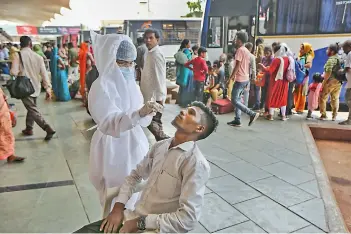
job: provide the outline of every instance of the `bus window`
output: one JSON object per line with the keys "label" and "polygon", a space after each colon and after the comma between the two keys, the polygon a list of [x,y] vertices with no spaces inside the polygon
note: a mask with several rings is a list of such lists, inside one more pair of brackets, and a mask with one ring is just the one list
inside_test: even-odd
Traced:
{"label": "bus window", "polygon": [[290,1],[282,0],[261,0],[259,8],[260,9],[259,32],[261,34],[271,35],[280,34],[306,34],[315,33],[316,29],[316,25],[318,25],[318,15],[320,3],[320,0],[288,0]]}
{"label": "bus window", "polygon": [[351,1],[329,0],[322,0],[321,5],[320,17],[319,26],[319,31],[323,33],[342,33],[351,31]]}
{"label": "bus window", "polygon": [[208,48],[221,48],[222,46],[222,18],[220,17],[210,17],[209,21],[208,40]]}

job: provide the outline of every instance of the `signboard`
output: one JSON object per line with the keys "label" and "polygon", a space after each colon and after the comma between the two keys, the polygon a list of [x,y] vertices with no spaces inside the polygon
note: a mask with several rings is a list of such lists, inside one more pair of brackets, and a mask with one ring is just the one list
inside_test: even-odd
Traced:
{"label": "signboard", "polygon": [[44,27],[24,26],[16,26],[17,35],[78,35],[80,32],[80,27],[58,27],[52,26]]}
{"label": "signboard", "polygon": [[37,35],[38,33],[37,27],[31,26],[16,26],[17,32],[20,35]]}
{"label": "signboard", "polygon": [[57,28],[59,32],[59,34],[65,35],[72,34],[79,34],[80,31],[80,27],[57,27]]}
{"label": "signboard", "polygon": [[41,35],[56,35],[60,34],[59,31],[57,27],[38,27],[38,34]]}

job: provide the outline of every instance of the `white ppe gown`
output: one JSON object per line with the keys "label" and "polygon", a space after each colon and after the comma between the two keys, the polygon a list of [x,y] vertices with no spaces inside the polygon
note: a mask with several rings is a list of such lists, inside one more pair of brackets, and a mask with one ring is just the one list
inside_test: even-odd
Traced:
{"label": "white ppe gown", "polygon": [[[141,119],[138,111],[143,105],[143,98],[139,88],[134,80],[126,80],[116,64],[116,55],[119,44],[123,40],[130,40],[128,36],[117,34],[112,34],[103,36],[92,32],[91,35],[96,63],[97,68],[99,72],[99,77],[93,84],[89,93],[89,109],[92,117],[97,124],[97,129],[91,141],[89,169],[89,176],[90,180],[99,193],[101,205],[104,205],[107,188],[120,187],[123,183],[125,178],[147,154],[149,147],[149,143],[141,127],[147,127],[151,122],[153,116],[147,116]],[[136,193],[125,206],[129,209],[133,209],[138,195]]]}

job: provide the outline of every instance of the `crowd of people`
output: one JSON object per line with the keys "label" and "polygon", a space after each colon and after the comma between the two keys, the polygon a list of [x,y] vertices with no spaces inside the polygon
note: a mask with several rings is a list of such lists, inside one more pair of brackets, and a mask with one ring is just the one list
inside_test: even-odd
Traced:
{"label": "crowd of people", "polygon": [[[21,74],[31,78],[35,93],[21,100],[27,110],[26,127],[23,131],[23,135],[33,135],[33,126],[35,121],[47,134],[45,140],[51,140],[56,132],[44,119],[38,110],[37,101],[41,88],[45,89],[47,99],[51,99],[53,93],[57,100],[66,101],[73,97],[68,85],[70,76],[80,86],[80,93],[85,104],[89,103],[89,112],[98,126],[91,140],[89,171],[89,178],[99,195],[101,205],[110,212],[103,220],[86,226],[77,232],[86,233],[97,227],[96,232],[102,231],[107,232],[135,233],[139,231],[151,230],[163,233],[192,231],[199,219],[204,200],[205,186],[210,176],[209,164],[198,147],[196,142],[204,139],[211,135],[218,125],[218,121],[211,109],[212,104],[221,99],[227,100],[235,107],[234,118],[228,125],[241,127],[241,111],[248,115],[250,127],[261,115],[270,121],[274,120],[275,110],[280,108],[280,119],[286,121],[295,108],[295,113],[303,113],[308,96],[308,118],[312,118],[312,112],[319,106],[321,113],[321,119],[326,119],[326,102],[331,95],[332,118],[335,120],[338,110],[341,85],[347,75],[348,83],[346,97],[347,102],[351,107],[351,41],[343,42],[343,49],[347,56],[344,62],[337,55],[339,45],[330,45],[327,52],[329,57],[323,72],[313,74],[313,82],[309,84],[309,69],[313,66],[314,52],[310,44],[302,43],[298,59],[284,42],[267,46],[262,39],[258,39],[255,46],[248,42],[248,35],[244,32],[238,32],[234,41],[235,49],[234,54],[223,54],[213,63],[207,61],[207,52],[205,48],[191,45],[190,40],[184,40],[175,56],[177,67],[177,77],[176,82],[180,86],[178,104],[184,107],[171,123],[177,130],[172,138],[163,132],[162,115],[167,94],[166,77],[166,60],[158,44],[160,37],[158,30],[146,29],[137,49],[128,36],[120,34],[101,35],[91,32],[92,51],[87,43],[81,43],[79,51],[70,44],[61,47],[48,44],[43,47],[32,46],[31,38],[25,36],[21,37],[21,48],[11,56],[10,74],[17,76]],[[8,107],[5,97],[0,92],[0,159],[5,159],[9,162],[20,162],[24,159],[14,155],[14,140]],[[119,188],[111,210],[106,202],[108,189]],[[151,148],[142,127],[147,127],[155,137],[157,142]],[[86,85],[87,74],[95,68],[98,73],[94,82]],[[44,58],[50,58],[51,81],[45,66]],[[348,119],[340,124],[351,124],[351,114]],[[135,193],[139,185],[144,185],[141,190],[141,194]],[[140,82],[138,87],[136,80],[136,75]]]}
{"label": "crowd of people", "polygon": [[[177,83],[180,87],[178,104],[184,107],[194,100],[202,101],[209,107],[220,98],[230,100],[235,109],[235,119],[227,124],[235,127],[241,126],[241,111],[250,116],[250,126],[260,115],[273,122],[276,109],[280,109],[279,118],[285,122],[291,114],[303,114],[307,103],[307,119],[312,119],[312,112],[319,108],[321,113],[320,120],[327,120],[326,107],[329,96],[332,113],[332,120],[335,121],[338,113],[340,93],[343,83],[347,82],[346,103],[350,106],[350,90],[351,84],[350,61],[351,40],[342,44],[345,57],[339,57],[338,53],[340,49],[339,44],[331,44],[327,50],[328,59],[321,73],[309,74],[315,55],[311,43],[302,43],[297,58],[285,43],[276,42],[271,45],[265,45],[263,39],[257,38],[255,47],[248,40],[247,32],[238,32],[234,41],[235,48],[233,53],[221,55],[218,60],[206,62],[206,48],[191,47],[191,42],[186,39],[182,42],[179,50],[175,55],[177,67]],[[350,117],[346,121],[339,123],[343,125],[351,125]]]}

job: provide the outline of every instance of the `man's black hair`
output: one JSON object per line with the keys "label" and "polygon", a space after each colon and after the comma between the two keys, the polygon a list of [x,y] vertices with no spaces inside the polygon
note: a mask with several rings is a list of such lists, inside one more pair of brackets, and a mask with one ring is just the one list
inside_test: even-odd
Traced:
{"label": "man's black hair", "polygon": [[144,35],[144,39],[146,35],[149,34],[154,34],[156,39],[159,39],[160,38],[160,34],[158,30],[151,28],[149,28],[145,30]]}
{"label": "man's black hair", "polygon": [[32,41],[30,37],[26,36],[21,36],[20,40],[20,44],[21,48],[29,47]]}
{"label": "man's black hair", "polygon": [[201,109],[204,113],[201,118],[201,122],[207,125],[205,126],[207,127],[205,132],[199,136],[198,140],[201,140],[206,138],[210,135],[215,131],[219,123],[216,117],[212,111],[205,105],[201,102],[198,102],[196,101],[191,103],[191,106],[197,107]]}
{"label": "man's black hair", "polygon": [[246,32],[240,31],[236,34],[236,39],[239,40],[244,44],[248,42],[248,34]]}
{"label": "man's black hair", "polygon": [[68,44],[68,48],[73,48],[74,47],[72,42],[69,42]]}
{"label": "man's black hair", "polygon": [[61,46],[66,47],[67,45],[67,43],[65,43]]}
{"label": "man's black hair", "polygon": [[206,48],[202,47],[201,46],[198,50],[198,55],[201,55],[201,53],[206,52],[207,52]]}

